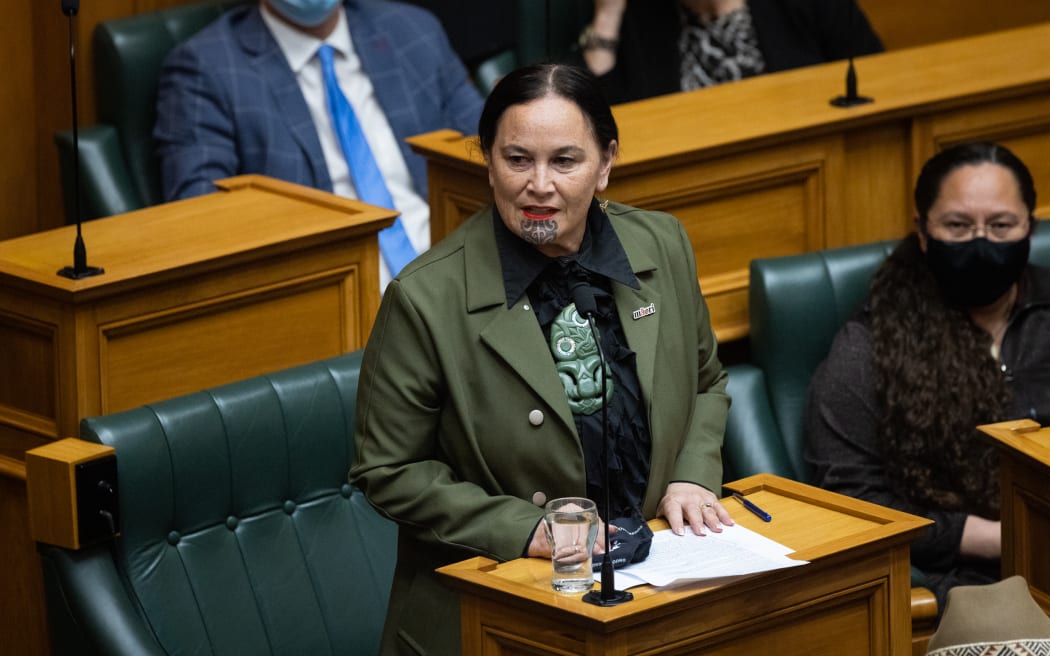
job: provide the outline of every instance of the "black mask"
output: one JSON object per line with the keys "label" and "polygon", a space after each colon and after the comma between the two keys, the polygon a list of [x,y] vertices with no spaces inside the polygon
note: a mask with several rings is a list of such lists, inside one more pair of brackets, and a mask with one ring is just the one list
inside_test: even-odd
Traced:
{"label": "black mask", "polygon": [[986,306],[1001,297],[1020,277],[1028,261],[1030,248],[1030,238],[1009,242],[994,242],[982,237],[960,242],[946,242],[927,236],[926,262],[946,297],[952,304],[968,307]]}

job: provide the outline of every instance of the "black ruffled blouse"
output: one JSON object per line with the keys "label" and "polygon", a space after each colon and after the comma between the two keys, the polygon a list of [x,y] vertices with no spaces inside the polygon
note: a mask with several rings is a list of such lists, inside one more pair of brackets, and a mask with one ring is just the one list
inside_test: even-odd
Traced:
{"label": "black ruffled blouse", "polygon": [[603,509],[605,490],[609,490],[613,519],[624,517],[643,519],[641,511],[648,480],[651,457],[651,440],[647,416],[636,371],[636,355],[629,347],[619,320],[611,290],[613,282],[640,287],[621,243],[603,211],[595,200],[589,210],[584,238],[578,253],[570,257],[549,258],[508,230],[494,208],[494,225],[509,308],[526,293],[548,343],[552,324],[560,312],[572,302],[571,284],[584,279],[594,293],[597,306],[596,320],[607,365],[612,374],[613,394],[606,408],[611,448],[609,456],[610,484],[606,486],[602,473],[602,410],[589,414],[574,413],[575,425],[584,451],[588,497]]}

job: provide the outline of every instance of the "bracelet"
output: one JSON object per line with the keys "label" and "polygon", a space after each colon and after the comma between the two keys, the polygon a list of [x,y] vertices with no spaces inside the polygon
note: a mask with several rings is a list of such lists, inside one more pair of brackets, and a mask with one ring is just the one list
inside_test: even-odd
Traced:
{"label": "bracelet", "polygon": [[588,24],[579,36],[578,44],[582,50],[601,49],[616,51],[618,46],[619,40],[615,38],[608,38],[600,36],[595,33],[593,24]]}

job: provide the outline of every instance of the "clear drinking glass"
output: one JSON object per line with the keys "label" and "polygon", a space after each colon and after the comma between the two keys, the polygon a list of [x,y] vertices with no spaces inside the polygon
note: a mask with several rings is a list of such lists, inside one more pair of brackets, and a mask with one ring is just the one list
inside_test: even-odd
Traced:
{"label": "clear drinking glass", "polygon": [[549,501],[545,507],[544,525],[552,550],[552,589],[565,593],[577,593],[591,590],[593,583],[592,554],[598,530],[599,521],[595,503],[589,499],[576,497],[566,497]]}

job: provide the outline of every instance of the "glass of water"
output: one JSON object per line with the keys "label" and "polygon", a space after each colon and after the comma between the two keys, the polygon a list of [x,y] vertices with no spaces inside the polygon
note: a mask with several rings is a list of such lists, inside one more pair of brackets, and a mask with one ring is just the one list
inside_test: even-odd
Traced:
{"label": "glass of water", "polygon": [[565,497],[549,501],[545,507],[544,525],[552,551],[552,589],[565,593],[577,593],[591,590],[593,583],[592,554],[598,530],[599,521],[595,503],[589,499],[576,497]]}

